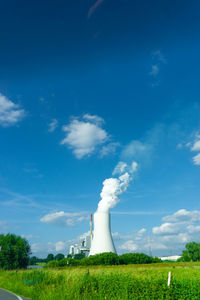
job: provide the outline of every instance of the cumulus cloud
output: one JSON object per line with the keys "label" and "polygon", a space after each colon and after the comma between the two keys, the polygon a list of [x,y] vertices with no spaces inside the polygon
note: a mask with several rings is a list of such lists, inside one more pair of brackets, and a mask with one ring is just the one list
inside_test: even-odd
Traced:
{"label": "cumulus cloud", "polygon": [[192,142],[187,143],[186,146],[189,147],[192,152],[199,152],[198,154],[197,154],[192,158],[194,165],[200,165],[200,154],[199,150],[200,152],[200,136],[198,132],[195,135],[194,141]]}
{"label": "cumulus cloud", "polygon": [[129,240],[127,241],[118,247],[118,249],[123,250],[134,252],[135,251],[139,248],[138,247],[132,240]]}
{"label": "cumulus cloud", "polygon": [[200,140],[197,140],[193,145],[191,148],[191,151],[200,151]]}
{"label": "cumulus cloud", "polygon": [[88,115],[84,115],[82,120],[74,119],[67,125],[63,126],[63,130],[66,134],[65,138],[61,142],[62,145],[66,145],[74,150],[72,151],[78,159],[91,155],[95,150],[98,146],[104,144],[108,139],[108,135],[106,131],[101,127],[102,121],[100,117]]}
{"label": "cumulus cloud", "polygon": [[187,209],[181,209],[174,213],[173,215],[164,217],[163,220],[163,221],[168,222],[175,222],[173,223],[180,222],[200,222],[200,211],[196,210],[190,211],[185,210]]}
{"label": "cumulus cloud", "polygon": [[66,248],[66,242],[60,241],[58,242],[56,242],[55,245],[55,249],[57,252],[59,251],[63,251],[66,250],[64,251],[68,250]]}
{"label": "cumulus cloud", "polygon": [[56,212],[48,214],[47,214],[40,219],[40,221],[44,223],[57,225],[62,226],[72,226],[76,225],[76,224],[88,219],[88,213],[86,212],[71,213],[67,213],[63,211],[59,211],[61,212]]}
{"label": "cumulus cloud", "polygon": [[147,232],[146,231],[146,230],[147,229],[143,228],[138,231],[138,235],[142,235]]}
{"label": "cumulus cloud", "polygon": [[10,100],[5,96],[0,93],[0,125],[4,127],[7,127],[12,126],[16,124],[24,118],[25,114],[25,110],[21,108],[19,108],[21,107]]}
{"label": "cumulus cloud", "polygon": [[200,240],[197,234],[200,230],[200,211],[197,210],[189,211],[185,209],[181,209],[171,215],[163,217],[164,223],[159,226],[152,229],[153,234],[157,241],[161,242],[163,244],[169,249],[170,247],[174,249],[183,249],[186,243],[193,241],[199,242]]}
{"label": "cumulus cloud", "polygon": [[[114,237],[117,248],[120,252],[133,251],[144,252],[150,255],[152,250],[153,255],[169,255],[169,254],[173,248],[173,254],[179,255],[185,247],[186,243],[194,241],[200,242],[200,211],[198,210],[189,211],[185,209],[181,209],[171,215],[166,216],[162,218],[163,223],[159,226],[153,227],[151,234],[147,232],[146,228],[143,228],[125,235],[121,235],[120,233],[115,233]],[[120,242],[123,240],[122,245]],[[133,244],[133,248],[131,247]]]}
{"label": "cumulus cloud", "polygon": [[182,223],[164,223],[160,226],[156,227],[155,226],[152,230],[154,234],[162,235],[162,234],[166,235],[167,234],[174,234],[179,232],[183,225]]}
{"label": "cumulus cloud", "polygon": [[56,119],[52,119],[50,123],[48,125],[48,132],[54,132],[55,130],[58,126],[58,121]]}
{"label": "cumulus cloud", "polygon": [[188,232],[191,233],[200,233],[200,226],[188,225],[187,228]]}
{"label": "cumulus cloud", "polygon": [[200,165],[200,153],[198,154],[197,155],[193,157],[193,163],[196,165]]}
{"label": "cumulus cloud", "polygon": [[51,253],[56,254],[59,252],[68,253],[69,249],[69,246],[74,243],[75,240],[68,240],[64,241],[58,241],[54,243],[52,242],[43,243],[45,242],[32,243],[31,245],[31,249],[32,253],[33,254],[40,257],[46,257],[48,253]]}
{"label": "cumulus cloud", "polygon": [[96,124],[99,124],[100,125],[105,123],[104,119],[96,115],[84,114],[83,116],[83,120],[84,119],[88,121],[92,122]]}

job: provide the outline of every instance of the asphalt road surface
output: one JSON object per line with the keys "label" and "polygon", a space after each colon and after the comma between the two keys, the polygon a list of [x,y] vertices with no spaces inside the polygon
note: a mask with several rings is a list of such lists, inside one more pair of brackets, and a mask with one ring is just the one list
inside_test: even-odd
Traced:
{"label": "asphalt road surface", "polygon": [[14,294],[10,292],[0,289],[0,300],[28,300],[27,298],[21,297]]}

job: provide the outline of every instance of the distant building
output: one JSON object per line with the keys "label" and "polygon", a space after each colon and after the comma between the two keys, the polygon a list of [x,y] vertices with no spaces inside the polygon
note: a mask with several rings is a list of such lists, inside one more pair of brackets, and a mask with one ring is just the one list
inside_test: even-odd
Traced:
{"label": "distant building", "polygon": [[87,235],[80,237],[79,242],[76,244],[70,246],[69,253],[73,258],[75,254],[80,254],[80,253],[85,255],[86,258],[89,254],[90,249],[91,245],[91,236],[89,232]]}
{"label": "distant building", "polygon": [[180,255],[173,255],[175,256],[170,256],[158,257],[163,261],[167,260],[171,261],[175,261],[181,257],[183,256]]}

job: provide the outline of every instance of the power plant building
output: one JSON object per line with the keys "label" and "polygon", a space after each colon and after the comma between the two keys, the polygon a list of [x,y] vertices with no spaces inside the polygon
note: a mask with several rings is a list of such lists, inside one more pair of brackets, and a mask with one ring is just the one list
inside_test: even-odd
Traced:
{"label": "power plant building", "polygon": [[84,254],[86,258],[89,254],[89,253],[91,246],[91,237],[89,233],[87,233],[89,234],[85,236],[80,238],[78,243],[74,245],[71,245],[70,248],[69,253],[73,258],[75,254]]}
{"label": "power plant building", "polygon": [[111,252],[116,253],[116,250],[113,241],[111,233],[110,220],[110,212],[98,211],[94,214],[94,230],[92,230],[92,214],[90,217],[90,232],[86,235],[80,238],[78,243],[70,246],[69,254],[73,257],[77,254],[84,254],[86,258],[88,256],[107,252]]}

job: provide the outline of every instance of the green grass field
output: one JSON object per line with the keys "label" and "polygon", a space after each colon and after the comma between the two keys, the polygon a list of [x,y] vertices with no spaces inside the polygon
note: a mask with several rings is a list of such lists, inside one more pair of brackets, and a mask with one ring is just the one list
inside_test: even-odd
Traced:
{"label": "green grass field", "polygon": [[[34,300],[62,300],[71,299],[95,300],[106,299],[110,300],[115,299],[119,300],[134,299],[200,299],[200,263],[165,263],[161,264],[141,265],[111,266],[107,267],[99,266],[87,268],[85,267],[70,267],[63,269],[55,269],[30,270],[20,271],[0,271],[0,288],[4,288]],[[168,271],[172,272],[172,277],[170,287],[167,287]]]}

